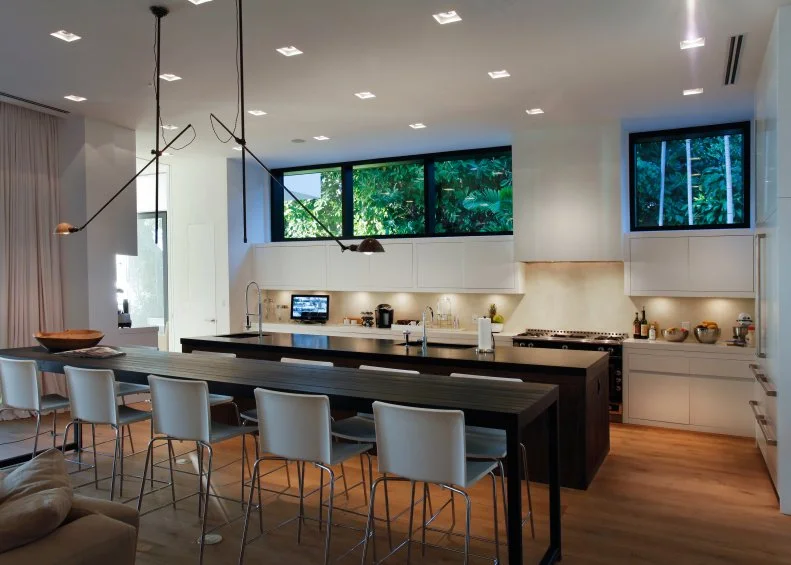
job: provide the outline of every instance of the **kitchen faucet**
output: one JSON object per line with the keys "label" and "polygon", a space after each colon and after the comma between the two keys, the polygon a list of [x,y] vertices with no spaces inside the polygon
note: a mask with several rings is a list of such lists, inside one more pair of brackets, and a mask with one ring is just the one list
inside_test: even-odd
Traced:
{"label": "kitchen faucet", "polygon": [[434,319],[434,312],[431,306],[427,306],[423,309],[422,316],[423,335],[422,338],[422,347],[425,352],[428,345],[427,322],[426,312],[427,310],[431,312],[431,318],[432,324]]}
{"label": "kitchen faucet", "polygon": [[[259,339],[263,337],[262,330],[263,317],[262,312],[261,291],[259,286],[254,280],[247,285],[245,292],[245,316],[246,321],[245,330],[251,330],[250,316],[257,316],[259,328]],[[249,309],[249,291],[251,286],[255,286],[257,293],[257,313],[251,313]]]}

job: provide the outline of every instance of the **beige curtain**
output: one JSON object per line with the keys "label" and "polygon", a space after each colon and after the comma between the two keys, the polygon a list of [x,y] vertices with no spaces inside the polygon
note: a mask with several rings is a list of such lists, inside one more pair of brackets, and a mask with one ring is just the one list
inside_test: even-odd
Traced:
{"label": "beige curtain", "polygon": [[[63,329],[63,316],[60,268],[59,243],[52,234],[59,214],[58,118],[0,102],[0,349],[36,345],[33,335],[36,331],[57,331]],[[61,375],[43,374],[43,392],[65,394],[65,384]],[[5,411],[2,418],[12,417],[12,412]]]}

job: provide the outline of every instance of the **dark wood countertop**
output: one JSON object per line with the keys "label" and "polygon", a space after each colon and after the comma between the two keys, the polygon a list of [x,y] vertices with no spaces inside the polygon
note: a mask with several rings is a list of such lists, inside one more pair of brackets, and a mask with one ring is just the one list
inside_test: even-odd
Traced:
{"label": "dark wood countertop", "polygon": [[320,351],[328,356],[348,358],[358,355],[362,358],[379,357],[383,359],[422,362],[435,365],[448,364],[476,367],[493,366],[549,374],[561,373],[565,375],[586,375],[589,369],[607,360],[607,353],[586,351],[523,348],[500,345],[492,354],[478,354],[473,347],[428,347],[425,354],[419,344],[406,347],[393,340],[267,332],[260,339],[257,334],[241,337],[214,336],[182,338],[181,344],[192,348],[219,351],[253,351],[257,350],[282,351],[283,355],[298,356],[299,350]]}

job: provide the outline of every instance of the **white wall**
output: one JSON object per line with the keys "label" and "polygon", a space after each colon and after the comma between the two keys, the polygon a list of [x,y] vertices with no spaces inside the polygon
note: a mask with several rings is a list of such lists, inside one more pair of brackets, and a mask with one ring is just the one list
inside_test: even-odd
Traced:
{"label": "white wall", "polygon": [[622,134],[620,122],[598,124],[550,127],[527,130],[516,135],[513,144],[514,220],[515,258],[522,261],[622,261],[621,233],[622,155]]}
{"label": "white wall", "polygon": [[[64,322],[66,328],[90,328],[105,332],[104,344],[123,345],[124,339],[117,327],[116,273],[115,254],[137,255],[137,245],[135,189],[130,186],[83,231],[61,238],[61,266],[63,282]],[[73,117],[62,121],[60,129],[59,152],[61,175],[61,216],[62,220],[80,226],[103,205],[135,174],[135,131],[97,120]]]}

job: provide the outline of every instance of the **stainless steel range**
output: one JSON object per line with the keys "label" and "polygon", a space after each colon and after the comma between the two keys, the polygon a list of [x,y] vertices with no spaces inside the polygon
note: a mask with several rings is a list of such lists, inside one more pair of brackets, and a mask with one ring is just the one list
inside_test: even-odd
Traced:
{"label": "stainless steel range", "polygon": [[624,333],[615,333],[583,331],[564,331],[540,329],[527,329],[513,338],[513,345],[520,347],[533,347],[563,349],[600,351],[609,353],[609,388],[610,420],[620,422],[622,418],[623,390],[622,385],[623,363],[623,340],[629,337]]}

